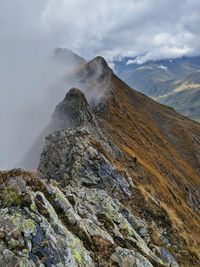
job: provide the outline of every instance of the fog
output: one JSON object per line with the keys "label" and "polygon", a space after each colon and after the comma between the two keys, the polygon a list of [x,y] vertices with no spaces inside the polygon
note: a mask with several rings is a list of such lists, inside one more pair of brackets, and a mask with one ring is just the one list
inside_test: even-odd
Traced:
{"label": "fog", "polygon": [[9,57],[6,52],[1,56],[0,73],[0,85],[1,89],[0,104],[0,121],[1,119],[0,130],[1,135],[0,142],[0,148],[1,168],[15,167],[18,164],[25,153],[29,148],[39,133],[48,122],[55,106],[61,99],[64,93],[64,92],[58,90],[55,95],[53,90],[61,76],[64,75],[64,68],[55,63],[50,55],[41,54],[42,56],[32,49],[26,52],[24,48],[23,51],[18,50],[17,55],[14,51],[10,51]]}
{"label": "fog", "polygon": [[0,0],[0,168],[5,169],[17,166],[31,146],[40,132],[48,123],[56,104],[62,99],[69,88],[66,82],[66,89],[60,82],[61,77],[68,72],[68,66],[54,61],[52,57],[55,47],[67,47],[87,59],[91,58],[97,55],[103,55],[111,64],[113,59],[120,58],[124,56],[135,56],[144,54],[144,58],[138,58],[142,62],[149,59],[167,58],[188,55],[198,55],[200,50],[199,43],[199,16],[200,2],[196,0],[173,1],[143,0],[139,1],[135,0],[104,0],[100,1],[86,0],[36,0],[32,1],[22,0]]}
{"label": "fog", "polygon": [[[20,162],[26,153],[31,147],[39,134],[49,122],[55,106],[64,96],[68,89],[66,83],[66,92],[59,82],[65,74],[66,75],[68,71],[67,63],[63,64],[55,60],[54,55],[54,51],[56,43],[49,39],[44,33],[40,31],[38,24],[38,18],[41,12],[41,4],[38,6],[39,0],[34,3],[30,4],[26,1],[20,0],[18,1],[0,0],[0,123],[0,168],[3,169],[18,167]],[[61,85],[61,90],[58,89]]]}

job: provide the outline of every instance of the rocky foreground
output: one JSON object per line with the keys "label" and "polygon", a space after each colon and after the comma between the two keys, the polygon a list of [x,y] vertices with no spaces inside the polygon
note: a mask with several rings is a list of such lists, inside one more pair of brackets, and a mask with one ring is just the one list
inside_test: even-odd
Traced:
{"label": "rocky foreground", "polygon": [[[185,266],[200,266],[198,249],[199,245],[199,193],[198,189],[199,181],[199,152],[193,153],[199,146],[199,126],[179,115],[170,109],[161,106],[137,93],[132,98],[132,90],[127,87],[113,75],[111,78],[109,92],[103,102],[89,103],[84,95],[79,89],[73,88],[68,92],[64,100],[57,106],[49,128],[54,129],[47,138],[40,158],[37,171],[30,172],[19,169],[8,171],[0,172],[0,266],[41,267],[45,266],[68,267],[112,266],[121,267],[141,267],[164,266],[172,267]],[[103,64],[103,73],[96,73],[99,79],[107,82],[105,62],[98,58],[97,62]],[[178,139],[179,130],[189,143],[193,140],[187,153],[187,144],[180,145],[182,141]],[[143,118],[136,115],[140,108],[149,110]],[[155,110],[154,105],[158,108],[157,113],[153,115],[154,121],[148,121],[149,114]],[[123,92],[126,93],[131,102],[127,105]],[[84,80],[88,70],[92,66],[87,64],[84,73]],[[179,129],[174,133],[169,124],[171,118],[174,129]],[[140,125],[136,130],[135,121]],[[154,124],[160,125],[160,129],[156,128]],[[147,100],[147,105],[140,105]],[[120,93],[116,95],[116,88]],[[135,111],[130,109],[134,105]],[[191,136],[187,135],[190,130]],[[147,139],[143,137],[144,132]],[[161,153],[166,150],[166,154]]]}

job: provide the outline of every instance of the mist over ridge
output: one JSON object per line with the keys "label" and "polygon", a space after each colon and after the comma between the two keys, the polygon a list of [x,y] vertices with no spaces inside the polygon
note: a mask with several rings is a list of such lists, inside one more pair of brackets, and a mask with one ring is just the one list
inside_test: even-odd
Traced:
{"label": "mist over ridge", "polygon": [[29,1],[23,0],[14,1],[8,0],[0,0],[0,118],[1,122],[0,129],[1,134],[0,143],[0,168],[14,167],[34,141],[38,134],[48,122],[56,104],[62,99],[66,92],[61,90],[55,94],[53,88],[62,86],[58,81],[66,73],[67,66],[52,63],[53,50],[57,47],[65,47],[84,57],[87,61],[98,55],[105,57],[109,64],[113,67],[113,60],[120,60],[124,57],[137,57],[138,62],[143,62],[150,59],[175,58],[185,55],[199,55],[199,13],[200,5],[199,1],[171,1],[146,0],[138,1],[104,0],[97,2],[90,0],[42,0]]}

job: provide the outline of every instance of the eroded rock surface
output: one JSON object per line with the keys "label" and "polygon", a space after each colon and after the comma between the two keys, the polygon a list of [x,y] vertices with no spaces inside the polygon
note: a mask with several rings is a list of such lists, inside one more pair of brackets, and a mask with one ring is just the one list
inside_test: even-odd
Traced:
{"label": "eroded rock surface", "polygon": [[[12,195],[16,194],[22,200],[18,208],[14,203],[10,203],[9,208],[4,207],[5,202],[1,200],[0,223],[0,266],[43,266],[120,266],[124,267],[129,266],[144,266],[148,267],[153,266],[153,262],[158,263],[162,266],[171,266],[149,248],[150,239],[147,243],[140,235],[140,230],[145,229],[148,234],[148,227],[145,221],[131,213],[117,198],[112,198],[105,188],[91,188],[77,182],[78,177],[71,175],[71,182],[65,187],[60,183],[52,179],[48,180],[41,180],[34,175],[17,169],[17,172],[4,173],[5,181],[3,190],[11,186],[12,188]],[[19,181],[23,181],[24,185],[23,191],[19,191]],[[174,257],[170,256],[174,261]]]}

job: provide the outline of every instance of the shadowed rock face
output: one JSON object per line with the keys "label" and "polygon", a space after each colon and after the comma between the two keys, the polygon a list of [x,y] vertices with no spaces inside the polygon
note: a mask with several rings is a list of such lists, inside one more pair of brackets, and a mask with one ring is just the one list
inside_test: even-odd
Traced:
{"label": "shadowed rock face", "polygon": [[87,101],[84,94],[78,89],[74,88],[72,88],[66,95],[65,99],[58,105],[57,106],[53,115],[52,116],[52,124],[55,129],[59,130],[83,126],[87,124],[93,124],[94,119]]}
{"label": "shadowed rock face", "polygon": [[[84,85],[88,84],[90,89],[84,95],[79,89],[73,88],[67,93],[65,98],[57,107],[52,117],[52,121],[47,130],[48,136],[39,161],[38,174],[33,177],[31,173],[24,174],[23,171],[3,173],[2,178],[3,187],[0,195],[11,194],[19,204],[17,208],[11,197],[8,207],[4,216],[13,222],[12,214],[17,214],[31,220],[38,231],[32,231],[23,248],[27,250],[22,256],[17,249],[9,258],[21,261],[28,260],[27,266],[38,266],[43,260],[47,266],[119,266],[124,267],[131,266],[135,267],[152,266],[199,266],[198,250],[199,244],[198,190],[200,183],[198,174],[200,162],[199,136],[200,126],[180,115],[171,109],[157,103],[131,89],[114,75],[102,58],[96,58],[85,66],[77,77],[84,79],[80,84]],[[87,96],[96,90],[100,92],[106,91],[96,104]],[[19,179],[15,180],[19,176],[24,181],[26,190],[19,191]],[[4,238],[2,250],[13,252]],[[93,79],[95,75],[99,85],[92,92]],[[17,220],[16,226],[23,237],[25,230],[20,227]],[[47,253],[52,256],[49,264],[46,258]],[[1,199],[2,210],[7,203]],[[102,71],[96,72],[97,64]],[[63,246],[68,250],[63,252]],[[106,87],[102,87],[107,80]],[[3,263],[7,260],[3,257]]]}

